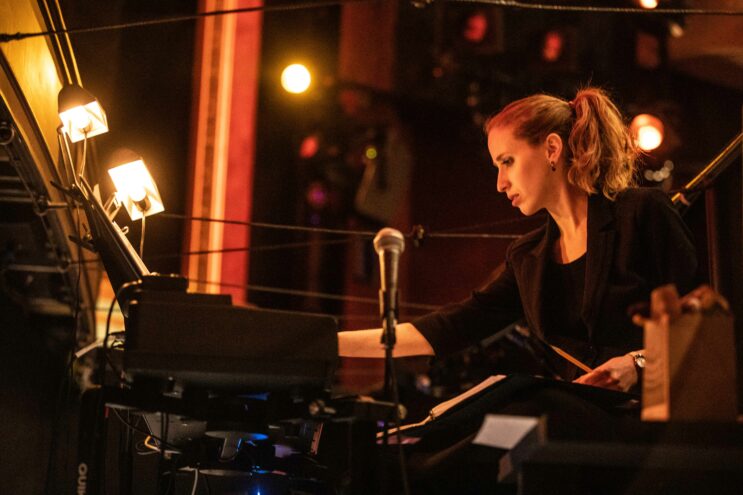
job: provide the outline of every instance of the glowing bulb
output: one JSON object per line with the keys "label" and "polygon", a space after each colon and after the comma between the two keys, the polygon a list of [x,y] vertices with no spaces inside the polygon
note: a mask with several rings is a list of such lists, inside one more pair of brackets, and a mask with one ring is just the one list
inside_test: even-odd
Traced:
{"label": "glowing bulb", "polygon": [[157,188],[141,157],[107,170],[116,188],[116,197],[123,205],[129,214],[132,220],[139,220],[142,216],[155,214],[164,211],[161,197]]}
{"label": "glowing bulb", "polygon": [[128,196],[135,202],[141,202],[146,198],[147,194],[146,189],[141,185],[134,185],[128,192]]}
{"label": "glowing bulb", "polygon": [[633,119],[630,125],[630,129],[637,145],[642,151],[651,151],[657,148],[662,144],[664,137],[664,127],[662,122],[659,118],[649,114],[640,114]]}
{"label": "glowing bulb", "polygon": [[295,94],[303,93],[309,88],[311,81],[311,75],[308,69],[304,66],[300,64],[293,64],[286,67],[281,74],[281,82],[282,86],[287,92]]}
{"label": "glowing bulb", "polygon": [[62,120],[67,122],[70,129],[83,133],[85,133],[90,127],[92,123],[90,116],[84,107],[77,107],[62,113]]}
{"label": "glowing bulb", "polygon": [[365,155],[367,159],[372,160],[376,159],[378,156],[378,152],[376,147],[372,146],[368,146],[365,151]]}
{"label": "glowing bulb", "polygon": [[652,126],[643,126],[638,129],[638,138],[637,136],[638,145],[642,150],[649,151],[653,150],[659,147],[662,142],[662,136],[659,130]]}
{"label": "glowing bulb", "polygon": [[69,137],[72,142],[77,142],[86,138],[90,138],[108,131],[108,126],[105,112],[95,97],[78,85],[65,85],[60,92],[58,98],[58,110],[63,130]]}
{"label": "glowing bulb", "polygon": [[641,7],[645,9],[655,9],[658,5],[658,0],[639,0],[638,2],[640,6]]}

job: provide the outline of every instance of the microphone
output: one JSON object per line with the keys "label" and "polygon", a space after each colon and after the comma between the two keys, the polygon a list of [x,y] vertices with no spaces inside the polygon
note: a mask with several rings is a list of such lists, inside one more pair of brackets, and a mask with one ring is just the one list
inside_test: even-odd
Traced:
{"label": "microphone", "polygon": [[379,257],[380,265],[381,287],[379,292],[380,302],[380,311],[385,329],[383,333],[383,341],[386,345],[393,346],[395,342],[394,329],[398,315],[398,274],[399,258],[404,249],[404,237],[399,231],[391,228],[383,228],[376,235],[373,242],[375,250]]}

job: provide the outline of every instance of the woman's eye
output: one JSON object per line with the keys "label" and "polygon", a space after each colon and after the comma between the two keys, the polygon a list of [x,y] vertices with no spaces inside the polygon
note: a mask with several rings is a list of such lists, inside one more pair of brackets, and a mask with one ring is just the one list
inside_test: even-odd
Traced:
{"label": "woman's eye", "polygon": [[501,164],[504,166],[511,166],[513,163],[513,159],[511,158],[506,158],[501,161]]}

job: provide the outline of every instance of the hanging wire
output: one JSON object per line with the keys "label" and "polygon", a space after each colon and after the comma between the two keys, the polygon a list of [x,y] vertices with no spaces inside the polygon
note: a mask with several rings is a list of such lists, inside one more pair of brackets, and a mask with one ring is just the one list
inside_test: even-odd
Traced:
{"label": "hanging wire", "polygon": [[[160,217],[195,221],[214,222],[234,225],[290,231],[331,234],[332,235],[350,235],[360,237],[372,238],[378,233],[374,231],[322,228],[269,223],[199,217],[173,213],[161,213]],[[424,237],[437,238],[455,238],[470,239],[474,238],[489,239],[516,239],[522,234],[502,234],[480,233],[458,234],[446,231],[430,233],[426,232],[419,233],[420,226],[415,226],[412,232],[405,236],[409,238],[419,238]],[[501,222],[506,223],[516,223],[520,221],[531,220],[526,217],[522,219],[509,219]],[[492,222],[490,226],[497,226],[500,222]],[[458,227],[458,229],[466,230],[471,227]]]}
{"label": "hanging wire", "polygon": [[266,5],[233,9],[216,10],[187,15],[175,16],[148,20],[89,27],[64,29],[55,29],[36,32],[0,33],[0,43],[8,42],[43,36],[54,36],[62,34],[68,35],[119,30],[184,22],[208,17],[243,13],[289,11],[327,7],[352,3],[371,2],[377,0],[321,0],[317,1],[299,2],[276,5]]}
{"label": "hanging wire", "polygon": [[520,235],[514,234],[498,234],[476,233],[429,233],[424,235],[427,238],[461,239],[496,239],[511,240],[520,237]]}
{"label": "hanging wire", "polygon": [[161,213],[160,216],[164,218],[170,218],[194,221],[212,222],[261,228],[291,231],[319,233],[338,235],[350,235],[373,238],[377,232],[369,231],[321,228],[260,222],[220,219],[207,217],[191,216],[173,213]]}
{"label": "hanging wire", "polygon": [[[355,296],[348,296],[301,290],[280,288],[249,284],[239,284],[198,279],[193,279],[189,278],[188,281],[194,283],[208,285],[215,285],[223,287],[252,290],[258,292],[262,292],[303,297],[312,297],[322,299],[378,305],[380,301],[376,298],[371,298]],[[436,309],[440,306],[417,303],[400,302],[399,307],[407,309],[416,309],[426,311],[431,311]]]}
{"label": "hanging wire", "polygon": [[[743,10],[715,9],[669,8],[661,8],[649,9],[625,7],[618,7],[582,5],[563,5],[536,3],[526,3],[516,0],[439,0],[448,3],[466,3],[485,4],[518,9],[548,11],[569,12],[602,13],[635,14],[652,15],[697,15],[720,16],[734,16],[743,15]],[[422,0],[424,4],[428,4],[433,3],[432,0]]]}
{"label": "hanging wire", "polygon": [[[324,0],[322,1],[289,3],[277,5],[218,10],[194,14],[107,25],[68,29],[66,28],[35,32],[0,33],[0,43],[4,43],[36,37],[76,34],[120,30],[141,27],[162,25],[195,20],[201,18],[223,15],[256,12],[268,12],[300,10],[340,5],[351,3],[371,2],[377,0]],[[712,16],[734,16],[743,15],[743,10],[714,9],[669,8],[643,9],[639,8],[580,5],[565,5],[526,3],[515,0],[437,0],[443,2],[493,5],[502,7],[529,10],[568,12],[603,13],[610,13],[640,15],[689,15]],[[432,4],[435,0],[414,0],[414,5],[422,7]]]}
{"label": "hanging wire", "polygon": [[188,256],[205,255],[221,253],[246,252],[264,252],[277,250],[301,248],[302,247],[321,246],[345,244],[350,243],[353,239],[330,239],[332,240],[313,241],[309,241],[261,246],[250,246],[203,250],[191,251],[172,254],[167,254],[151,255],[147,257],[147,261],[166,259],[178,258],[182,256]]}

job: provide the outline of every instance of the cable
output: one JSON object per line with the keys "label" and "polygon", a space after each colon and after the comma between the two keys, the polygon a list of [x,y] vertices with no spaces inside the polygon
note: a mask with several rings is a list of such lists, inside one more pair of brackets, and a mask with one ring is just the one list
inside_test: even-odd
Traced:
{"label": "cable", "polygon": [[483,223],[448,228],[438,231],[441,233],[454,233],[477,229],[497,227],[512,224],[525,224],[543,222],[546,215],[542,213],[538,213],[529,217],[523,216]]}
{"label": "cable", "polygon": [[[195,20],[207,17],[222,15],[256,12],[269,12],[299,10],[326,7],[351,3],[370,2],[375,0],[328,0],[324,1],[308,2],[287,4],[212,11],[189,15],[169,17],[159,19],[81,28],[64,29],[34,32],[0,33],[0,43],[6,43],[35,37],[90,33],[168,24]],[[663,8],[649,9],[614,7],[580,6],[574,5],[531,4],[513,0],[440,0],[451,3],[474,3],[529,10],[568,12],[608,13],[654,15],[691,15],[714,16],[734,16],[743,15],[743,11],[737,10],[715,9]],[[416,0],[413,4],[424,7],[434,2],[433,0]]]}
{"label": "cable", "polygon": [[288,11],[327,7],[349,3],[370,2],[374,0],[320,0],[322,1],[301,2],[277,5],[265,5],[243,8],[218,10],[193,14],[140,21],[82,28],[77,28],[20,33],[0,33],[0,43],[4,43],[42,36],[65,34],[77,34],[99,32],[176,23],[200,19],[208,17],[242,13]]}
{"label": "cable", "polygon": [[110,365],[113,371],[117,371],[110,360],[107,353],[107,345],[110,334],[110,325],[113,309],[119,297],[123,292],[125,290],[133,286],[141,285],[141,280],[125,282],[117,290],[112,300],[108,310],[102,348],[102,358],[99,362],[99,372],[101,375],[101,384],[104,385],[105,371],[105,367],[106,361]]}
{"label": "cable", "polygon": [[193,487],[191,493],[191,495],[195,495],[198,486],[199,476],[199,470],[198,466],[197,466],[194,471],[194,478]]}
{"label": "cable", "polygon": [[250,246],[205,250],[191,251],[173,254],[165,254],[148,256],[148,260],[164,259],[185,256],[206,255],[216,253],[249,252],[260,252],[276,250],[315,246],[320,245],[334,245],[348,243],[352,241],[351,239],[330,239],[332,240],[299,242],[262,246]]}
{"label": "cable", "polygon": [[[371,298],[352,296],[347,296],[309,291],[290,289],[284,289],[251,284],[238,284],[223,282],[219,282],[188,278],[189,282],[208,285],[216,285],[224,287],[246,289],[255,291],[305,297],[314,297],[324,299],[379,305],[379,300]],[[398,305],[402,308],[413,309],[419,309],[428,311],[437,309],[440,306],[426,304],[402,302]]]}
{"label": "cable", "polygon": [[87,154],[88,136],[88,130],[84,131],[84,136],[82,150],[80,163],[79,167],[79,171],[75,172],[77,176],[84,178],[85,169],[86,167]]}
{"label": "cable", "polygon": [[142,211],[141,228],[140,242],[139,251],[139,256],[142,260],[143,256],[144,244],[145,236],[146,216],[144,211]]}
{"label": "cable", "polygon": [[512,240],[521,237],[521,235],[513,234],[494,234],[474,233],[470,234],[454,233],[430,233],[425,235],[425,237],[430,238],[459,239],[497,239]]}
{"label": "cable", "polygon": [[219,219],[207,217],[191,216],[173,213],[160,213],[161,218],[170,218],[194,221],[200,221],[221,223],[246,226],[260,228],[319,233],[342,235],[350,235],[363,236],[373,238],[377,232],[366,231],[309,227],[261,222],[242,221],[238,220]]}
{"label": "cable", "polygon": [[[335,235],[349,235],[372,238],[376,235],[376,232],[368,231],[340,229],[321,228],[269,223],[221,219],[206,217],[198,217],[172,213],[161,213],[160,217],[196,221],[213,222],[252,227],[292,231],[332,234]],[[470,239],[474,238],[493,239],[514,239],[520,237],[522,234],[501,234],[481,233],[461,234],[453,233],[453,231],[443,231],[440,233],[428,233],[423,230],[423,237],[436,238],[455,238]],[[491,225],[491,226],[500,224],[522,222],[530,219],[525,218],[521,219],[510,219],[485,225]],[[417,224],[410,233],[405,236],[409,238],[419,236],[422,228]],[[466,230],[473,227],[458,227],[454,229]]]}
{"label": "cable", "polygon": [[[645,9],[640,8],[618,7],[563,5],[528,3],[521,2],[517,0],[440,0],[449,3],[471,3],[493,5],[519,9],[549,11],[568,12],[605,13],[633,14],[680,15],[693,15],[732,16],[743,15],[743,10],[709,9],[667,8]],[[427,4],[432,2],[432,0],[422,0]]]}
{"label": "cable", "polygon": [[121,422],[126,426],[134,431],[145,435],[157,441],[161,448],[165,447],[175,452],[179,453],[182,451],[177,447],[164,441],[159,437],[146,430],[135,425],[123,419],[116,408],[110,408]]}

